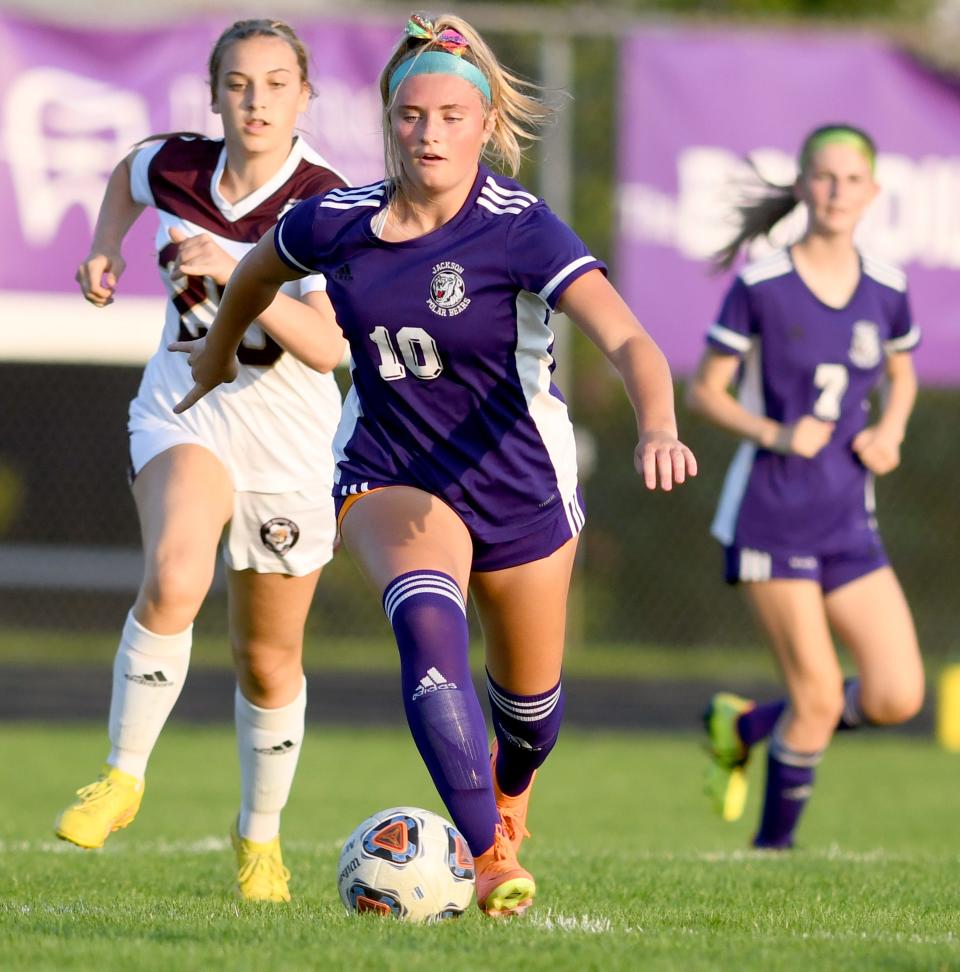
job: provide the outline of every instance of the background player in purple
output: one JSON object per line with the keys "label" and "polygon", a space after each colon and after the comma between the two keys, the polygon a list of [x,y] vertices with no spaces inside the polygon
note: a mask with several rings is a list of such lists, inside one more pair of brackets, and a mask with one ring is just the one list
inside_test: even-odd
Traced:
{"label": "background player in purple", "polygon": [[235,704],[242,796],[234,837],[240,896],[252,900],[290,900],[279,840],[280,813],[289,795],[304,733],[305,683],[302,666],[303,627],[321,567],[330,559],[335,535],[331,442],[340,412],[340,397],[330,372],[345,349],[320,277],[310,277],[280,293],[244,339],[238,383],[211,397],[188,416],[175,416],[172,408],[193,384],[186,361],[166,346],[204,334],[235,264],[284,211],[301,199],[344,183],[293,131],[310,95],[306,51],[292,29],[278,21],[254,20],[235,23],[215,44],[208,64],[213,110],[223,118],[224,140],[169,135],[146,140],[117,167],[108,184],[90,252],[76,275],[86,299],[100,307],[112,302],[124,265],[120,250],[124,236],[146,205],[157,210],[159,268],[170,298],[159,348],[146,367],[129,421],[134,496],[144,541],[145,569],[140,591],[127,619],[115,661],[109,728],[112,748],[102,773],[56,821],[57,836],[83,847],[100,847],[111,831],[129,825],[140,807],[148,758],[184,684],[190,657],[192,624],[211,583],[221,532],[229,586],[230,634],[238,683]]}
{"label": "background player in purple", "polygon": [[[647,487],[668,490],[696,471],[694,456],[677,439],[670,373],[665,360],[573,232],[512,178],[494,174],[479,161],[482,152],[515,173],[521,145],[548,110],[500,65],[482,38],[463,20],[446,14],[433,23],[414,17],[381,76],[388,175],[384,182],[358,189],[336,190],[298,206],[245,260],[232,280],[204,348],[191,356],[197,382],[183,408],[232,375],[233,353],[254,311],[268,302],[281,282],[321,269],[329,274],[331,298],[352,350],[354,383],[335,442],[341,527],[345,543],[382,596],[400,651],[402,691],[411,732],[442,798],[476,857],[478,905],[489,915],[519,914],[534,900],[535,882],[518,861],[533,776],[556,742],[562,711],[561,669],[567,592],[583,510],[577,487],[573,431],[562,399],[552,384],[551,310],[565,311],[618,367],[636,411],[639,441],[634,459]],[[470,589],[481,619],[496,740],[489,757],[484,719],[471,680],[465,602]]]}
{"label": "background player in purple", "polygon": [[[830,125],[813,131],[803,143],[795,187],[770,187],[770,195],[742,208],[743,230],[719,258],[728,267],[743,243],[765,233],[801,201],[809,212],[806,232],[797,243],[743,269],[728,291],[688,398],[692,408],[743,440],[728,472],[712,531],[725,547],[728,582],[740,583],[784,674],[789,700],[760,705],[726,692],[714,697],[705,718],[713,757],[706,789],[725,820],[741,816],[747,791],[744,768],[752,746],[770,735],[765,802],[755,847],[788,848],[813,783],[814,769],[836,728],[899,723],[915,715],[923,701],[923,672],[912,616],[877,532],[872,479],[896,468],[917,386],[910,353],[920,338],[911,318],[903,273],[858,252],[853,239],[858,220],[879,191],[874,179],[875,145],[864,132],[846,125]],[[830,629],[852,654],[860,676],[844,683]],[[871,422],[869,397],[886,380],[876,419]],[[739,399],[727,392],[736,376]]]}

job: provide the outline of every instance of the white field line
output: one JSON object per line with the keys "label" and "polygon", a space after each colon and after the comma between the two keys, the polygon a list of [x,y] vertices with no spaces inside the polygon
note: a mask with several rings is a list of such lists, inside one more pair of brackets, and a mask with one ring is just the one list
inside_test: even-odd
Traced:
{"label": "white field line", "polygon": [[[644,935],[651,931],[658,937],[672,932],[707,939],[715,933],[689,928],[661,928],[650,930],[599,915],[562,913],[549,909],[530,912],[523,922],[525,926],[549,933],[599,935]],[[915,945],[935,947],[960,945],[960,934],[953,932],[937,935],[843,931],[792,931],[784,929],[769,937],[780,941],[803,940],[834,942],[859,942],[882,945]],[[134,854],[141,858],[147,851],[154,856],[219,854],[229,851],[230,841],[222,836],[209,836],[190,841],[116,841],[96,853],[122,856]],[[687,862],[711,864],[729,864],[767,862],[782,862],[788,859],[781,853],[746,850],[699,852],[654,852],[628,855],[631,860],[654,862]],[[803,857],[848,863],[879,864],[914,862],[960,863],[960,854],[952,861],[939,856],[891,853],[881,848],[864,852],[845,851],[834,845],[819,851],[803,851]],[[0,855],[26,853],[81,854],[90,853],[60,840],[0,840]],[[312,841],[284,841],[284,848],[292,852],[322,854],[338,851],[342,842],[338,840]],[[16,904],[2,910],[30,913],[35,909],[29,904]],[[43,905],[43,911],[71,912],[75,906]],[[87,911],[86,905],[75,909]]]}
{"label": "white field line", "polygon": [[[687,862],[722,865],[750,863],[777,866],[796,860],[823,860],[849,864],[960,863],[960,854],[952,855],[899,852],[878,848],[863,851],[847,850],[834,844],[820,849],[801,849],[786,854],[782,852],[747,848],[729,850],[677,851],[625,851],[618,856],[627,862],[646,863]],[[572,851],[569,847],[540,849],[539,853],[550,858],[569,862],[571,858],[587,858],[586,851]],[[604,854],[597,855],[603,859],[610,855]]]}
{"label": "white field line", "polygon": [[[199,855],[224,852],[230,849],[229,838],[221,836],[208,836],[190,841],[136,841],[114,840],[106,847],[94,852],[113,855],[133,854],[141,856],[147,853],[152,856]],[[0,840],[0,855],[22,853],[87,854],[92,852],[77,847],[64,840]],[[299,853],[326,853],[339,850],[343,841],[311,841],[283,840],[283,849]]]}
{"label": "white field line", "polygon": [[[744,848],[732,850],[673,852],[669,851],[625,852],[622,856],[625,861],[643,863],[697,863],[723,865],[750,863],[779,866],[791,860],[802,859],[824,860],[847,864],[894,864],[915,863],[960,864],[960,854],[950,856],[886,851],[882,848],[860,851],[845,850],[835,844],[822,849],[797,851],[793,854]],[[230,848],[229,838],[217,835],[186,841],[113,839],[101,852],[114,854],[194,855],[221,852]],[[89,853],[67,842],[52,839],[32,840],[0,840],[0,855],[20,853]],[[300,853],[326,853],[339,850],[342,842],[335,840],[311,841],[283,840],[283,848]],[[540,850],[542,856],[569,861],[571,857],[586,857],[581,853],[571,853],[568,847]]]}
{"label": "white field line", "polygon": [[578,932],[590,934],[601,934],[631,932],[642,930],[627,927],[617,926],[608,918],[602,916],[582,915],[566,915],[548,909],[544,911],[536,911],[529,913],[523,924],[549,931],[566,932]]}

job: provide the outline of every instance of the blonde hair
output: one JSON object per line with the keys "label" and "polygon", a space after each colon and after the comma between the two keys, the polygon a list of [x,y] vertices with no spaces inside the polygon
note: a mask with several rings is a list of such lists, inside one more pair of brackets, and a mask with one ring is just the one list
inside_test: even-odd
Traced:
{"label": "blonde hair", "polygon": [[[714,269],[719,272],[729,270],[742,247],[758,237],[768,236],[777,223],[795,209],[798,204],[793,185],[783,185],[770,182],[761,175],[751,160],[747,160],[760,185],[736,207],[740,223],[740,230],[729,243],[714,254],[712,261]],[[863,130],[845,123],[834,123],[817,127],[805,137],[799,153],[799,178],[805,174],[819,149],[832,141],[845,141],[859,149],[873,169],[877,153],[876,146],[871,137]]]}
{"label": "blonde hair", "polygon": [[[480,70],[490,85],[490,102],[480,93],[486,112],[495,109],[497,113],[493,131],[482,152],[482,157],[513,176],[518,174],[523,154],[523,143],[539,139],[538,127],[554,114],[554,109],[542,101],[542,87],[518,77],[504,68],[483,38],[468,22],[451,13],[443,13],[432,19],[435,34],[450,29],[462,35],[468,46],[461,56]],[[403,194],[404,178],[399,151],[390,121],[390,112],[395,101],[396,91],[391,95],[389,88],[390,79],[398,65],[407,58],[423,51],[444,49],[435,39],[405,34],[398,43],[381,74],[379,83],[383,110],[383,126],[386,175],[396,191]]]}

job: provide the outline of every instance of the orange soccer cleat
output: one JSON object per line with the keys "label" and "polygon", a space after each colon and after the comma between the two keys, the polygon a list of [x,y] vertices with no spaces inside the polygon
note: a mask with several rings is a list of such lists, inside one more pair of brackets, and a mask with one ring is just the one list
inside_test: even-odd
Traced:
{"label": "orange soccer cleat", "polygon": [[532,876],[518,863],[515,851],[502,825],[497,825],[493,846],[475,858],[477,904],[490,917],[519,916],[532,905],[536,891],[536,886]]}
{"label": "orange soccer cleat", "polygon": [[531,836],[526,827],[526,821],[531,791],[536,775],[535,771],[528,786],[522,793],[513,796],[505,794],[501,791],[496,774],[496,761],[499,743],[494,738],[490,748],[491,773],[497,808],[500,812],[505,835],[516,856],[524,839]]}

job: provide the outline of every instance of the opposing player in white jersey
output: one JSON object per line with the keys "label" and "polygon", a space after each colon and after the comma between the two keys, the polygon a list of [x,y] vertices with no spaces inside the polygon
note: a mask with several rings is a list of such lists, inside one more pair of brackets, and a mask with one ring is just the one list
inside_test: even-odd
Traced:
{"label": "opposing player in white jersey", "polygon": [[126,621],[115,662],[109,728],[112,747],[101,775],[57,818],[56,835],[83,847],[100,847],[111,831],[129,825],[140,807],[148,758],[185,681],[190,656],[192,624],[212,581],[221,533],[229,587],[230,633],[237,679],[235,710],[242,790],[241,809],[232,835],[237,857],[239,895],[249,900],[290,900],[279,840],[280,813],[290,791],[304,733],[306,691],[302,665],[303,628],[321,568],[331,557],[335,533],[331,441],[340,413],[340,397],[331,372],[346,347],[318,274],[283,289],[244,338],[238,382],[217,392],[188,414],[175,416],[173,408],[193,384],[185,358],[167,348],[202,336],[213,320],[221,294],[236,263],[277,219],[300,200],[345,183],[294,131],[296,120],[310,98],[306,51],[289,25],[267,20],[247,20],[226,29],[212,50],[209,71],[213,109],[223,120],[224,140],[168,135],[145,141],[117,166],[108,184],[89,255],[76,274],[85,297],[100,308],[112,303],[124,265],[120,244],[145,206],[156,209],[159,268],[170,297],[159,349],[147,364],[129,419],[132,488],[144,540],[145,570],[140,590]]}
{"label": "opposing player in white jersey", "polygon": [[[413,16],[380,78],[388,178],[372,186],[332,192],[299,205],[245,258],[230,284],[205,346],[191,355],[197,384],[183,408],[232,375],[233,354],[252,317],[284,282],[322,270],[329,273],[331,299],[352,351],[354,386],[336,439],[337,499],[344,542],[381,595],[399,647],[404,704],[411,732],[441,797],[475,857],[478,905],[492,916],[522,913],[534,900],[535,882],[518,861],[533,778],[557,741],[563,706],[561,676],[567,591],[583,514],[572,431],[565,404],[552,381],[551,311],[567,312],[619,369],[638,418],[637,468],[649,489],[669,489],[695,473],[695,459],[677,438],[670,373],[664,357],[607,281],[602,266],[547,206],[508,176],[495,175],[479,161],[483,151],[516,173],[520,142],[546,111],[499,63],[483,39],[462,19],[445,14],[434,23]],[[483,624],[495,743],[489,754],[484,719],[471,681],[465,601],[470,588]]]}
{"label": "opposing player in white jersey", "polygon": [[[860,253],[852,240],[859,219],[878,191],[874,178],[875,147],[866,133],[847,125],[830,125],[813,131],[803,143],[796,186],[772,188],[769,196],[743,208],[743,230],[721,257],[728,266],[743,242],[766,232],[801,201],[807,205],[808,228],[798,243],[744,269],[733,283],[708,337],[709,346],[689,393],[690,404],[717,425],[744,438],[728,474],[712,530],[726,549],[728,582],[741,584],[783,672],[789,698],[760,705],[726,692],[713,698],[706,719],[713,757],[706,787],[720,815],[731,821],[742,814],[746,788],[743,768],[753,745],[770,736],[764,811],[753,844],[765,848],[788,848],[813,783],[814,769],[836,728],[903,722],[918,711],[923,697],[923,671],[911,614],[879,537],[873,500],[873,477],[895,469],[917,389],[910,353],[920,338],[909,311],[904,274]],[[831,628],[852,653],[860,676],[844,682],[832,640]],[[884,378],[887,388],[875,422],[870,422],[870,395]],[[737,375],[738,399],[727,392]]]}

